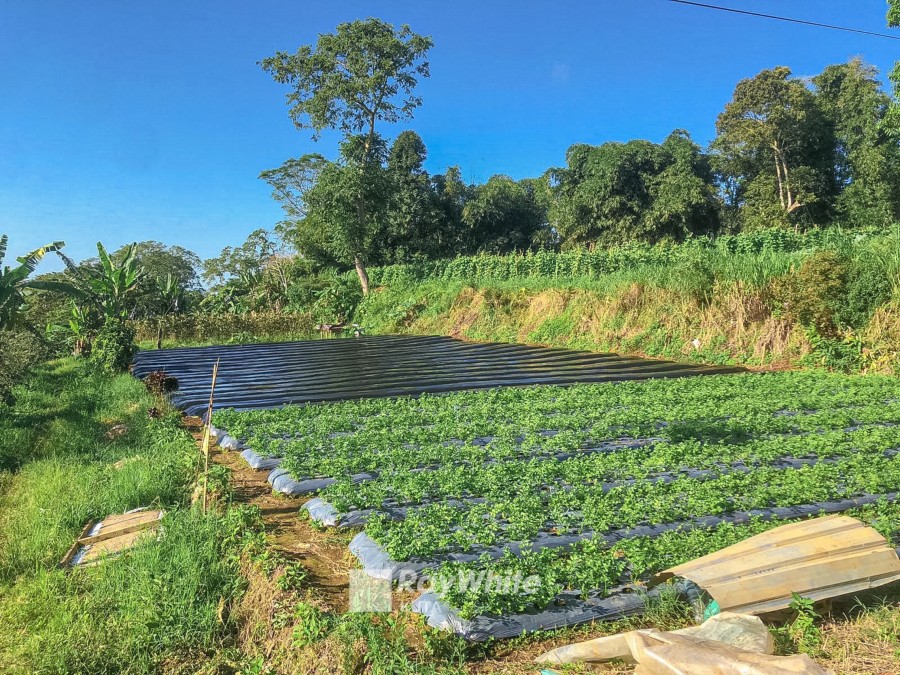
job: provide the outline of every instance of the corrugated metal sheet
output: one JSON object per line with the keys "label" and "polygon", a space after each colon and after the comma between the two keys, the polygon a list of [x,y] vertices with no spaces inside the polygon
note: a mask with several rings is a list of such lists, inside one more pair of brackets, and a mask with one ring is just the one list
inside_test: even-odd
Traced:
{"label": "corrugated metal sheet", "polygon": [[821,600],[854,594],[900,580],[900,560],[897,553],[877,531],[848,516],[834,515],[783,526],[750,538],[745,541],[663,572],[651,581],[652,585],[674,577],[689,579],[709,593],[722,610],[760,614],[788,608],[794,592],[814,600]]}
{"label": "corrugated metal sheet", "polygon": [[136,354],[133,372],[139,378],[159,369],[178,379],[179,389],[173,396],[173,403],[190,414],[201,415],[208,401],[212,364],[220,358],[219,378],[216,390],[216,407],[254,408],[279,406],[284,404],[423,394],[504,386],[585,383],[736,372],[743,369],[688,365],[667,361],[625,357],[610,353],[596,353],[513,344],[473,343],[439,336],[369,336],[354,338],[146,351]]}

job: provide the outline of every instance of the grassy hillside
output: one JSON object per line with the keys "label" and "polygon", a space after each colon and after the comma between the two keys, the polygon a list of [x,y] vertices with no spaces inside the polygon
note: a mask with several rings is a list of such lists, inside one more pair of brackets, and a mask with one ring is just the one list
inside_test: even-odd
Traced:
{"label": "grassy hillside", "polygon": [[[178,415],[151,396],[140,382],[127,375],[114,376],[92,371],[85,362],[68,359],[40,366],[15,390],[16,404],[12,407],[0,406],[0,626],[0,671],[14,673],[55,672],[195,672],[202,662],[227,656],[233,628],[229,610],[241,589],[240,558],[247,514],[239,510],[206,515],[189,506],[198,458],[193,439],[180,425]],[[56,566],[87,521],[145,505],[167,510],[159,540],[150,539],[126,555],[93,568],[64,570]],[[162,417],[147,415],[156,406],[162,406]]]}
{"label": "grassy hillside", "polygon": [[852,371],[894,372],[900,340],[900,233],[857,235],[829,231],[799,236],[778,231],[721,238],[715,242],[701,240],[678,246],[636,246],[593,252],[544,253],[525,256],[486,256],[453,259],[449,263],[381,268],[372,275],[378,286],[359,306],[353,320],[374,333],[399,332],[449,334],[476,340],[511,341],[645,355],[717,364],[734,363],[773,367],[823,366]]}

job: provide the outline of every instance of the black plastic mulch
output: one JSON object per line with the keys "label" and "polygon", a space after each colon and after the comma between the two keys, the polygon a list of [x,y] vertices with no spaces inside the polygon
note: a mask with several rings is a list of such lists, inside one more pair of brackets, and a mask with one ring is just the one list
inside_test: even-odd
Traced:
{"label": "black plastic mulch", "polygon": [[287,404],[412,395],[497,387],[543,384],[561,385],[742,372],[743,368],[702,366],[616,355],[514,344],[468,342],[441,336],[367,336],[361,337],[291,342],[187,348],[139,352],[135,358],[133,372],[138,378],[161,369],[178,380],[178,389],[172,396],[173,403],[188,414],[198,415],[207,409],[212,366],[217,359],[221,360],[214,407],[243,409],[276,407]]}

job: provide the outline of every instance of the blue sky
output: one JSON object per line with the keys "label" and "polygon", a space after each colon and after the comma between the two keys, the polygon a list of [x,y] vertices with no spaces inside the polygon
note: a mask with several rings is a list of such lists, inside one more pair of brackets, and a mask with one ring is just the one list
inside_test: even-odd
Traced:
{"label": "blue sky", "polygon": [[[77,259],[93,255],[98,239],[113,248],[134,240],[154,239],[191,248],[203,257],[215,256],[223,246],[239,244],[252,229],[272,226],[282,215],[258,173],[311,150],[333,156],[337,138],[326,134],[317,144],[288,121],[283,90],[256,63],[277,50],[292,51],[346,20],[376,16],[433,37],[431,76],[417,90],[425,102],[410,123],[382,129],[389,138],[405,127],[419,131],[429,150],[428,169],[436,173],[457,164],[468,181],[483,181],[496,172],[526,178],[562,162],[570,144],[641,138],[660,141],[674,128],[685,128],[703,145],[712,139],[715,120],[738,80],[775,65],[789,65],[797,75],[811,75],[857,54],[886,72],[900,56],[900,44],[894,41],[721,13],[655,0],[412,2],[173,0],[154,2],[0,0],[0,232],[10,234],[10,252],[18,255],[50,240],[66,240],[68,254]],[[885,32],[884,0],[720,0],[723,5]]]}

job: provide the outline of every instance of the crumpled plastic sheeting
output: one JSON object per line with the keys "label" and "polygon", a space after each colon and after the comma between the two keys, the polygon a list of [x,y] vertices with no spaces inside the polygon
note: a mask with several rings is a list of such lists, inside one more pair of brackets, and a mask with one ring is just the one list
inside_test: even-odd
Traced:
{"label": "crumpled plastic sheeting", "polygon": [[251,468],[258,470],[265,470],[270,471],[279,467],[283,458],[264,456],[260,455],[248,447],[241,452],[241,457],[246,461]]}
{"label": "crumpled plastic sheeting", "polygon": [[682,675],[686,673],[707,673],[719,675],[826,675],[828,671],[823,670],[808,655],[773,656],[774,643],[764,624],[756,617],[742,614],[724,613],[709,619],[701,625],[678,631],[662,632],[655,629],[637,630],[562,647],[546,653],[537,658],[535,662],[557,664],[584,662],[598,663],[615,660],[636,664],[635,675]]}
{"label": "crumpled plastic sheeting", "polygon": [[578,599],[578,593],[561,594],[559,598],[565,598],[565,605],[554,604],[541,611],[499,617],[479,616],[469,620],[463,619],[446,604],[432,591],[427,591],[410,604],[413,611],[425,616],[430,626],[452,632],[468,641],[481,642],[491,639],[504,639],[540,631],[549,630],[601,620],[615,620],[641,613],[645,610],[647,598],[653,597],[659,591],[652,591],[648,594],[620,593],[600,598]]}
{"label": "crumpled plastic sheeting", "polygon": [[600,663],[615,660],[637,664],[636,657],[644,647],[643,636],[664,639],[668,636],[687,636],[704,642],[712,641],[758,654],[773,654],[775,649],[774,637],[765,624],[758,616],[743,613],[721,612],[710,617],[701,624],[663,633],[653,628],[629,631],[562,646],[546,652],[535,659],[535,663],[561,664],[584,663]]}
{"label": "crumpled plastic sheeting", "polygon": [[312,520],[322,525],[329,527],[337,527],[339,523],[344,524],[340,519],[341,515],[330,503],[319,497],[308,500],[303,506],[302,509],[307,511]]}
{"label": "crumpled plastic sheeting", "polygon": [[270,471],[278,467],[281,462],[281,458],[277,457],[269,457],[260,455],[247,446],[244,442],[231,436],[224,430],[211,425],[210,430],[211,435],[216,438],[216,443],[221,447],[228,450],[236,451],[241,450],[241,456],[249,465],[253,469]]}
{"label": "crumpled plastic sheeting", "polygon": [[[307,478],[300,480],[293,478],[287,469],[278,467],[270,473],[267,480],[272,486],[274,490],[290,496],[300,496],[312,494],[320,491],[337,481],[333,478]],[[351,482],[356,483],[373,479],[371,474],[363,473],[351,476]]]}

